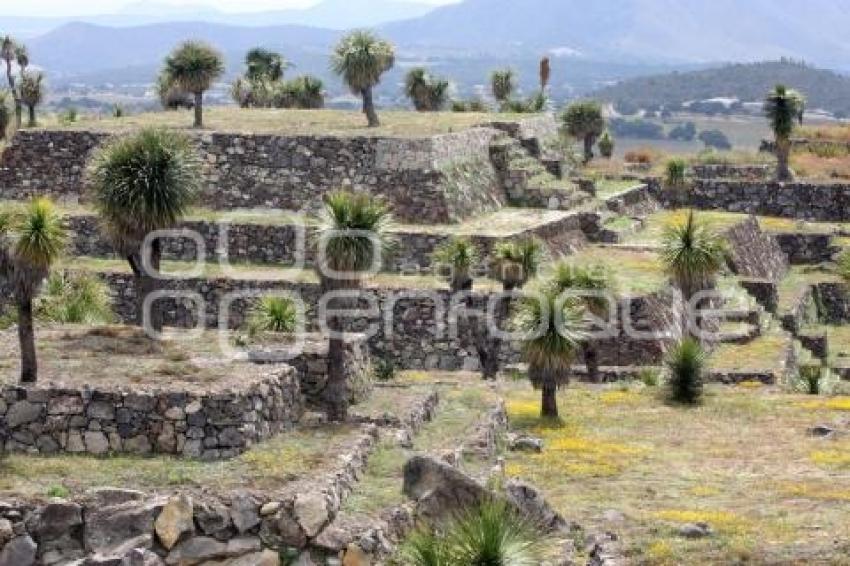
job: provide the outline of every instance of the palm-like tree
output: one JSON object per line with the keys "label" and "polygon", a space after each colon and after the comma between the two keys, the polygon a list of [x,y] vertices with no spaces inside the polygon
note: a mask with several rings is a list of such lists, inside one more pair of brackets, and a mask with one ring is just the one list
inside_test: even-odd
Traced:
{"label": "palm-like tree", "polygon": [[414,103],[414,108],[418,111],[426,111],[430,109],[430,78],[426,69],[422,67],[415,67],[408,72],[405,78],[405,94]]}
{"label": "palm-like tree", "polygon": [[[361,286],[362,280],[368,273],[378,254],[387,251],[392,244],[388,231],[392,221],[389,210],[383,202],[365,193],[340,192],[330,193],[326,198],[315,235],[318,258],[316,264],[323,293],[358,290]],[[344,370],[344,338],[340,335],[343,330],[342,321],[336,317],[330,317],[327,323],[333,334],[329,338],[328,380],[324,395],[329,419],[333,421],[344,421],[347,417],[350,396]],[[353,300],[349,297],[339,297],[327,301],[330,309],[346,308]],[[382,249],[375,249],[375,243]]]}
{"label": "palm-like tree", "polygon": [[15,116],[15,125],[16,129],[21,127],[22,121],[22,107],[16,86],[16,78],[12,71],[12,65],[16,60],[17,44],[12,37],[5,35],[0,42],[0,58],[2,58],[6,66],[6,74],[9,90],[12,94],[14,102]]}
{"label": "palm-like tree", "polygon": [[291,66],[289,62],[285,60],[283,56],[278,53],[262,48],[258,47],[249,50],[245,57],[245,64],[247,68],[245,75],[247,79],[251,81],[261,79],[276,82],[283,79],[285,70]]}
{"label": "palm-like tree", "polygon": [[203,126],[203,93],[212,86],[213,82],[224,73],[224,63],[221,55],[213,48],[203,43],[195,41],[187,41],[176,48],[165,60],[164,75],[177,86],[186,92],[193,94],[195,115],[194,120],[194,127],[199,128]]}
{"label": "palm-like tree", "polygon": [[600,103],[593,101],[580,101],[570,105],[562,115],[562,120],[565,130],[570,136],[583,141],[585,164],[593,158],[593,146],[598,138],[605,130],[605,121]]}
{"label": "palm-like tree", "polygon": [[450,287],[453,292],[472,290],[473,285],[472,272],[479,261],[479,252],[477,246],[468,238],[457,237],[449,240],[435,250],[432,256],[433,261],[441,268],[449,270],[449,279]]}
{"label": "palm-like tree", "polygon": [[[674,283],[680,290],[685,301],[689,303],[697,293],[714,287],[717,274],[722,270],[726,260],[726,245],[724,240],[715,232],[697,220],[694,212],[690,211],[684,223],[671,225],[665,228],[662,239],[661,260]],[[684,312],[684,328],[690,329],[690,312]]]}
{"label": "palm-like tree", "polygon": [[6,280],[11,286],[18,310],[18,333],[20,345],[21,363],[20,379],[22,383],[34,383],[37,379],[38,371],[33,318],[33,303],[49,273],[50,269],[62,252],[66,237],[62,220],[50,201],[41,198],[33,201],[23,213],[18,215],[6,214],[0,215],[0,277]]}
{"label": "palm-like tree", "polygon": [[802,94],[783,85],[777,85],[767,96],[764,103],[764,109],[775,137],[776,151],[778,163],[777,168],[777,174],[780,182],[794,178],[789,166],[791,146],[791,136],[796,125],[802,124],[805,108],[805,99]]}
{"label": "palm-like tree", "polygon": [[545,56],[540,60],[539,70],[540,90],[545,96],[545,92],[549,84],[551,76],[551,65],[549,56]]}
{"label": "palm-like tree", "polygon": [[528,366],[528,376],[535,388],[541,390],[541,417],[546,418],[558,419],[557,389],[569,383],[571,368],[584,337],[585,324],[583,308],[579,300],[559,300],[561,293],[558,287],[550,282],[540,286],[538,294],[521,301],[514,316],[514,324],[518,330],[526,335],[523,341],[523,354]]}
{"label": "palm-like tree", "polygon": [[[143,325],[143,304],[146,297],[155,290],[161,257],[161,241],[157,238],[152,239],[148,265],[143,265],[142,244],[151,232],[172,228],[186,213],[198,193],[200,173],[197,155],[187,139],[177,133],[159,129],[145,129],[133,135],[116,139],[100,148],[90,160],[88,178],[93,200],[108,235],[117,251],[127,259],[135,278],[138,305],[137,323]],[[158,332],[162,327],[161,309],[153,308],[151,314],[150,326]]]}
{"label": "palm-like tree", "polygon": [[503,104],[510,100],[516,88],[516,76],[512,69],[495,70],[491,75],[490,79],[492,96],[498,101]]}
{"label": "palm-like tree", "polygon": [[363,105],[363,111],[367,117],[369,127],[378,127],[380,122],[374,106],[373,89],[379,82],[382,75],[394,66],[395,54],[393,44],[380,39],[369,31],[358,30],[353,32],[342,38],[335,48],[332,55],[331,64],[333,71],[340,76],[353,93],[362,97]]}
{"label": "palm-like tree", "polygon": [[303,75],[292,80],[293,90],[295,94],[296,102],[296,107],[304,109],[320,109],[324,107],[324,84],[320,79],[311,75]]}
{"label": "palm-like tree", "polygon": [[8,96],[5,90],[0,90],[0,141],[5,139],[7,132],[11,122],[11,113],[8,104]]}
{"label": "palm-like tree", "polygon": [[[560,261],[554,266],[551,278],[552,283],[559,292],[571,291],[578,292],[589,292],[595,294],[577,297],[587,312],[601,318],[607,315],[608,301],[597,294],[610,293],[614,286],[610,273],[602,267],[589,267],[573,265],[565,261]],[[589,380],[594,383],[599,382],[599,374],[598,351],[592,342],[588,339],[582,342],[582,346]]]}
{"label": "palm-like tree", "polygon": [[44,100],[45,92],[44,73],[31,71],[22,72],[19,88],[21,102],[28,108],[28,127],[34,127],[37,125],[36,114],[36,107]]}
{"label": "palm-like tree", "polygon": [[15,48],[15,58],[22,74],[26,71],[29,65],[29,54],[28,50],[26,46],[22,44],[18,44]]}

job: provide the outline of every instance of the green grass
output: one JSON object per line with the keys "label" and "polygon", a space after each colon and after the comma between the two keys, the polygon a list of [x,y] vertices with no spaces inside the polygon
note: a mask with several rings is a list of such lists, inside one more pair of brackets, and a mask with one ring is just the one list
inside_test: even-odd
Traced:
{"label": "green grass", "polygon": [[642,294],[654,292],[664,287],[669,280],[660,261],[658,254],[653,251],[638,251],[613,247],[590,246],[573,255],[563,258],[566,262],[582,266],[599,266],[610,271],[617,291],[624,294]]}
{"label": "green grass", "polygon": [[[816,451],[839,450],[846,445],[827,445],[804,434],[807,428],[842,415],[828,404],[808,406],[809,396],[785,394],[778,389],[708,385],[703,405],[691,409],[664,404],[657,388],[610,386],[572,385],[558,393],[563,424],[554,428],[538,419],[540,396],[523,381],[504,385],[512,427],[544,437],[544,453],[536,455],[509,452],[505,454],[508,473],[526,479],[542,489],[549,502],[587,532],[615,531],[625,547],[629,563],[641,565],[767,563],[804,563],[841,564],[846,557],[847,544],[833,542],[849,540],[850,526],[846,519],[850,490],[850,475],[836,464],[836,458],[816,458]],[[716,532],[713,536],[697,540],[680,537],[676,531],[684,522],[707,521]],[[602,516],[608,510],[620,511],[626,519],[611,523]]]}
{"label": "green grass", "polygon": [[[344,110],[242,109],[231,107],[207,107],[204,113],[205,130],[214,131],[288,135],[372,136],[405,137],[429,136],[459,131],[490,121],[527,118],[528,115],[441,112],[437,113],[420,113],[405,111],[380,111],[381,127],[369,129],[361,112]],[[118,119],[85,117],[73,124],[58,127],[62,129],[91,129],[120,132],[151,126],[174,128],[191,131],[192,120],[191,113],[187,111],[164,112],[160,111],[129,116]]]}
{"label": "green grass", "polygon": [[779,371],[791,344],[791,337],[782,331],[770,331],[746,344],[721,344],[710,356],[708,362],[709,370],[737,372]]}
{"label": "green grass", "polygon": [[802,266],[792,266],[791,270],[779,284],[778,289],[778,311],[781,315],[787,313],[796,306],[810,287],[822,282],[834,282],[839,281],[839,277],[835,274],[824,271],[817,268]]}
{"label": "green grass", "polygon": [[642,183],[632,180],[623,180],[602,178],[596,181],[596,197],[605,200],[616,196],[631,189],[641,186]]}

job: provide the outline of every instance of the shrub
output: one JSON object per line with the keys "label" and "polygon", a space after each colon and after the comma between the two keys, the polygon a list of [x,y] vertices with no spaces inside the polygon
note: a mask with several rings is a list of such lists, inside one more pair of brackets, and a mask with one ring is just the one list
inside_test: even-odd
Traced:
{"label": "shrub", "polygon": [[819,365],[806,365],[799,368],[799,378],[803,386],[806,393],[812,395],[821,395],[822,369]]}
{"label": "shrub", "polygon": [[386,382],[394,380],[396,376],[396,367],[393,361],[385,358],[379,358],[374,364],[373,368],[375,379],[382,382]]}
{"label": "shrub", "polygon": [[602,135],[598,143],[599,150],[601,155],[605,158],[610,159],[613,155],[615,145],[612,137],[608,131],[605,131]]}
{"label": "shrub", "polygon": [[678,125],[669,132],[668,137],[671,140],[684,141],[688,142],[692,141],[696,138],[697,132],[696,126],[694,122],[689,121]]}
{"label": "shrub", "polygon": [[291,333],[297,329],[298,315],[294,302],[287,297],[265,296],[250,310],[248,318],[248,331],[253,334],[259,332]]}
{"label": "shrub", "polygon": [[685,185],[687,165],[686,160],[679,158],[675,158],[668,161],[666,165],[666,173],[665,178],[666,182],[669,186],[678,187]]}
{"label": "shrub", "polygon": [[86,324],[90,325],[114,322],[111,293],[109,287],[99,278],[91,274],[55,272],[50,275],[45,286],[45,290],[36,303],[36,315],[39,319],[51,322],[70,324]]}
{"label": "shrub", "polygon": [[706,130],[699,134],[698,139],[708,148],[714,148],[722,150],[728,150],[732,149],[732,145],[727,136],[721,130]]}
{"label": "shrub", "polygon": [[440,528],[433,527],[412,534],[401,548],[402,563],[411,566],[488,565],[511,566],[533,566],[541,563],[541,549],[543,540],[536,527],[503,502],[491,501],[463,513]]}
{"label": "shrub", "polygon": [[457,291],[471,287],[471,275],[478,263],[480,258],[478,248],[469,238],[455,237],[436,248],[432,255],[432,261],[441,269],[448,269],[452,290]]}
{"label": "shrub", "polygon": [[842,252],[839,256],[837,262],[839,275],[844,279],[844,281],[850,284],[850,249],[849,249]]}
{"label": "shrub", "polygon": [[657,369],[651,368],[644,368],[639,371],[637,378],[642,383],[648,387],[657,387],[660,382],[660,373]]}
{"label": "shrub", "polygon": [[112,109],[112,114],[114,118],[121,118],[125,116],[125,110],[122,105],[116,104],[115,104]]}
{"label": "shrub", "polygon": [[78,118],[78,110],[74,107],[69,107],[60,113],[58,117],[60,124],[68,125],[77,122]]}
{"label": "shrub", "polygon": [[674,402],[691,405],[699,403],[701,399],[703,386],[703,374],[706,357],[704,352],[699,343],[690,337],[681,342],[670,352],[666,361],[666,365],[670,373],[668,384],[668,395],[670,400]]}
{"label": "shrub", "polygon": [[624,157],[624,162],[632,164],[651,164],[654,160],[655,156],[652,150],[647,148],[642,148],[634,150],[627,151]]}

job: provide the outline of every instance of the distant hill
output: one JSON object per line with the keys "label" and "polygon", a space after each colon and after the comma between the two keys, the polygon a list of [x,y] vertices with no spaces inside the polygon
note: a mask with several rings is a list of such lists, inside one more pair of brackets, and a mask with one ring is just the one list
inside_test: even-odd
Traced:
{"label": "distant hill", "polygon": [[733,64],[722,67],[683,73],[675,72],[667,74],[629,79],[597,91],[592,96],[619,106],[648,109],[663,106],[672,110],[680,107],[683,103],[720,98],[735,98],[743,102],[760,102],[771,88],[780,83],[798,89],[806,95],[809,109],[822,109],[841,117],[850,116],[850,77],[799,63],[784,61],[744,64]]}
{"label": "distant hill", "polygon": [[459,4],[445,6],[417,19],[384,25],[383,30],[398,41],[409,45],[454,47],[477,51],[552,50],[586,59],[652,62],[685,62],[754,61],[787,57],[810,60],[829,67],[847,66],[850,59],[850,41],[846,32],[850,24],[850,2],[831,0],[610,0],[602,2],[578,0],[467,0]]}

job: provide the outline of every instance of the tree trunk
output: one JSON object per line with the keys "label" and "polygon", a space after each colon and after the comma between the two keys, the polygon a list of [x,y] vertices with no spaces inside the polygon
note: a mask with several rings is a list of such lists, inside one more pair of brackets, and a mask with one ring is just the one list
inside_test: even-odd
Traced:
{"label": "tree trunk", "polygon": [[598,352],[594,345],[586,341],[583,345],[583,350],[587,372],[588,380],[592,383],[600,383],[600,377],[598,357]]}
{"label": "tree trunk", "polygon": [[544,418],[548,418],[555,419],[559,418],[559,414],[557,402],[557,385],[547,378],[543,383],[541,389],[542,393],[541,398],[541,416]]}
{"label": "tree trunk", "polygon": [[[328,420],[332,422],[345,422],[348,417],[348,410],[350,398],[349,386],[345,370],[345,350],[347,346],[343,338],[328,337],[328,376],[326,386],[322,396],[325,404]],[[353,281],[338,281],[330,278],[322,277],[322,292],[327,293],[333,291],[350,289]],[[328,320],[328,330],[339,332],[343,330],[342,320],[338,317],[332,315]],[[328,309],[349,308],[348,299],[336,299],[328,303]]]}
{"label": "tree trunk", "polygon": [[[476,346],[482,371],[482,378],[485,380],[495,380],[498,375],[500,363],[499,355],[502,348],[502,340],[496,336],[490,336],[488,327],[485,320],[481,329],[479,338],[476,342]],[[510,299],[506,297],[502,297],[495,310],[496,324],[502,323],[507,320],[508,315],[510,308]],[[512,287],[505,285],[505,291],[511,291]]]}
{"label": "tree trunk", "polygon": [[28,107],[28,127],[33,128],[37,126],[36,115],[36,108],[33,104]]}
{"label": "tree trunk", "polygon": [[789,181],[793,179],[793,176],[789,166],[791,144],[789,139],[781,138],[777,138],[776,142],[777,166],[777,176],[779,181]]}
{"label": "tree trunk", "polygon": [[35,383],[37,379],[37,358],[35,346],[35,337],[34,333],[32,301],[29,297],[18,301],[18,331],[20,347],[21,361],[21,370],[20,379],[21,383]]}
{"label": "tree trunk", "polygon": [[194,95],[194,128],[203,128],[203,92],[195,92]]}
{"label": "tree trunk", "polygon": [[584,159],[585,163],[589,163],[593,157],[593,136],[587,134],[584,138]]}
{"label": "tree trunk", "polygon": [[364,111],[367,117],[369,127],[376,127],[380,126],[380,122],[374,106],[373,95],[372,87],[370,87],[363,90],[363,95]]}
{"label": "tree trunk", "polygon": [[22,124],[22,106],[20,98],[15,87],[15,80],[11,70],[11,61],[6,61],[6,72],[9,89],[12,94],[15,112],[15,130],[20,129]]}
{"label": "tree trunk", "polygon": [[[159,280],[155,275],[159,273],[161,262],[161,242],[158,238],[151,241],[150,268],[154,273],[152,274],[145,270],[138,253],[131,255],[128,260],[135,277],[137,307],[136,324],[140,327],[144,327],[144,302],[148,295],[158,290]],[[163,326],[162,305],[155,303],[152,307],[148,321],[151,329],[157,332],[162,332]]]}

